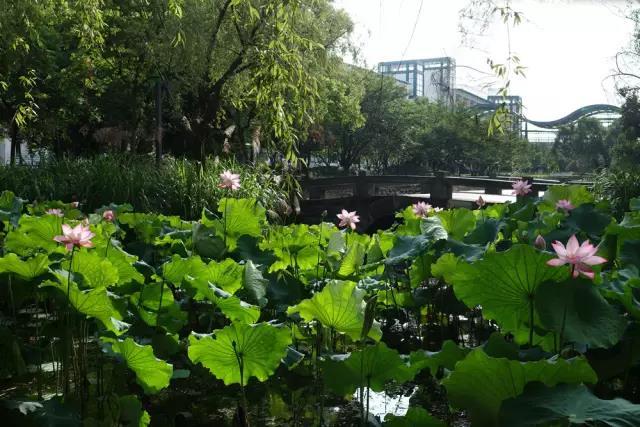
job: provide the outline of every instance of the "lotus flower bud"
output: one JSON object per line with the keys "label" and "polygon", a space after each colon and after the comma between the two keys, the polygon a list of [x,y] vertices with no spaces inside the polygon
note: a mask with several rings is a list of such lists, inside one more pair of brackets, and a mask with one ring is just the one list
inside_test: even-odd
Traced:
{"label": "lotus flower bud", "polygon": [[535,240],[534,242],[534,246],[539,249],[541,250],[545,250],[547,246],[545,239],[540,235],[538,235]]}

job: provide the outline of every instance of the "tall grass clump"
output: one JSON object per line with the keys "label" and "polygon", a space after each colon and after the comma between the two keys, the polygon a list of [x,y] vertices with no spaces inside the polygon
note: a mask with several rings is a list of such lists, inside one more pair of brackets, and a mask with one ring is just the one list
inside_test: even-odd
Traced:
{"label": "tall grass clump", "polygon": [[230,160],[209,162],[206,169],[202,168],[199,162],[184,159],[166,158],[158,166],[150,156],[136,155],[102,155],[89,158],[68,158],[57,160],[48,160],[36,165],[0,166],[0,191],[9,190],[23,198],[33,201],[47,200],[80,201],[84,210],[90,211],[112,203],[130,203],[136,211],[152,212],[179,215],[185,218],[197,218],[204,207],[215,208],[218,200],[224,196],[223,190],[218,187],[220,173],[227,169],[241,174],[242,186],[237,196],[255,198],[270,210],[281,211],[286,208],[287,197],[280,184],[280,178],[265,165],[244,165]]}

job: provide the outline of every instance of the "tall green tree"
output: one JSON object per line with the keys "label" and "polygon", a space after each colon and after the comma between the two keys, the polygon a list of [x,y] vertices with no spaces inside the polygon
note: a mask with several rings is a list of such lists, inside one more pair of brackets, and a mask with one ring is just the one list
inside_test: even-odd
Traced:
{"label": "tall green tree", "polygon": [[585,173],[593,172],[608,166],[610,162],[609,149],[607,146],[607,134],[606,129],[602,126],[598,120],[591,118],[584,118],[573,124],[560,128],[557,134],[553,147],[553,151],[556,157],[561,170]]}

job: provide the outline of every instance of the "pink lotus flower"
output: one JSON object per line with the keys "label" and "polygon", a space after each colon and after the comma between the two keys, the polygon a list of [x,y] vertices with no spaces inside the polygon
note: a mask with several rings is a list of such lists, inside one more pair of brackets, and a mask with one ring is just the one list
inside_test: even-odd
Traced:
{"label": "pink lotus flower", "polygon": [[113,211],[114,210],[106,210],[105,212],[104,210],[103,216],[102,214],[104,220],[110,222],[114,221],[115,215]]}
{"label": "pink lotus flower", "polygon": [[558,257],[547,261],[547,265],[555,267],[561,266],[569,263],[572,267],[572,274],[575,279],[580,274],[590,279],[594,279],[594,273],[590,266],[602,264],[608,261],[604,258],[596,255],[597,247],[595,247],[587,240],[580,245],[575,235],[572,235],[569,239],[566,248],[560,241],[554,241],[552,245]]}
{"label": "pink lotus flower", "polygon": [[547,246],[546,241],[541,235],[538,235],[535,240],[534,243],[534,247],[535,247],[541,250],[545,250]]}
{"label": "pink lotus flower", "polygon": [[349,226],[354,231],[357,223],[360,222],[359,216],[355,213],[357,211],[349,212],[343,209],[341,213],[336,215],[340,220],[339,227],[345,227]]}
{"label": "pink lotus flower", "polygon": [[68,251],[72,250],[74,247],[92,247],[93,245],[91,239],[96,235],[90,231],[89,226],[81,223],[72,228],[66,224],[61,225],[63,234],[53,238],[56,242],[63,243]]}
{"label": "pink lotus flower", "polygon": [[235,174],[228,170],[227,170],[220,174],[220,183],[217,187],[227,189],[234,191],[240,188],[240,174]]}
{"label": "pink lotus flower", "polygon": [[475,203],[480,207],[478,208],[483,208],[486,204],[485,200],[481,197],[483,196],[479,196]]}
{"label": "pink lotus flower", "polygon": [[412,210],[415,215],[422,218],[426,218],[428,216],[429,212],[433,210],[433,208],[431,205],[424,202],[419,202],[412,205]]}
{"label": "pink lotus flower", "polygon": [[525,196],[533,190],[531,190],[532,184],[530,184],[526,181],[522,180],[518,180],[512,184],[513,191],[512,194],[518,196]]}
{"label": "pink lotus flower", "polygon": [[46,213],[50,215],[54,215],[60,217],[64,217],[64,214],[62,210],[57,208],[51,208],[46,211]]}
{"label": "pink lotus flower", "polygon": [[560,210],[569,211],[575,208],[569,200],[565,199],[560,199],[556,204],[556,208]]}

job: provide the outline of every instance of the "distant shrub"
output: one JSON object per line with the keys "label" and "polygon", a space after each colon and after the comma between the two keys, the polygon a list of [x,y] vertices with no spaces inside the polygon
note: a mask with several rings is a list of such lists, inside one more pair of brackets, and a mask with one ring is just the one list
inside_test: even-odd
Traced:
{"label": "distant shrub", "polygon": [[629,203],[632,198],[640,197],[640,170],[624,170],[610,171],[606,170],[600,173],[595,180],[594,191],[597,197],[610,203],[612,211],[616,217],[620,218],[625,212],[629,210]]}
{"label": "distant shrub", "polygon": [[226,190],[218,189],[219,175],[223,170],[229,169],[241,175],[241,187],[235,196],[256,198],[269,210],[283,212],[287,207],[286,203],[287,197],[280,184],[279,178],[266,166],[256,166],[242,165],[233,161],[209,162],[205,171],[198,162],[183,159],[165,158],[159,166],[148,156],[130,155],[105,155],[89,158],[78,158],[47,161],[35,166],[18,165],[14,166],[0,166],[0,190],[10,190],[21,197],[32,201],[47,200],[79,201],[86,212],[111,203],[130,203],[135,210],[179,215],[186,219],[199,217],[204,207],[214,208]]}

